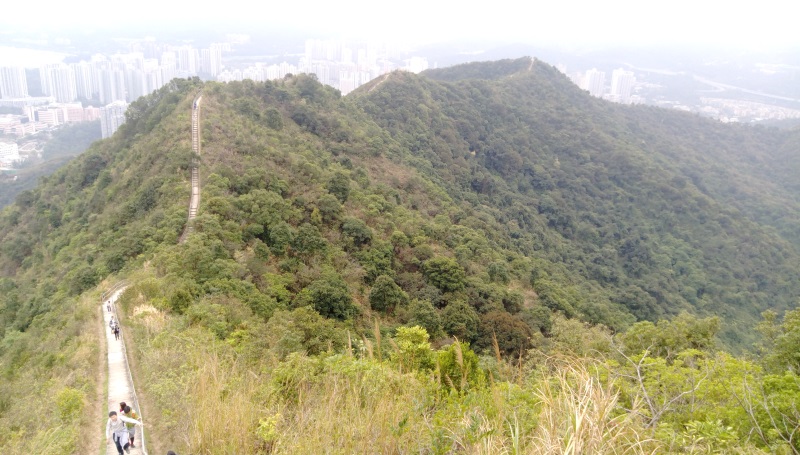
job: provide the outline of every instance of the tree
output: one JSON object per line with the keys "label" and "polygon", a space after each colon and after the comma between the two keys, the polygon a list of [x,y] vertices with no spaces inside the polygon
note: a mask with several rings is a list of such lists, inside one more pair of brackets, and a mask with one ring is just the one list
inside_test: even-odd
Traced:
{"label": "tree", "polygon": [[353,243],[356,247],[360,247],[371,242],[372,238],[372,231],[363,221],[357,218],[346,218],[342,225],[342,232],[352,239]]}
{"label": "tree", "polygon": [[401,372],[406,372],[418,370],[430,370],[433,366],[433,353],[429,341],[429,335],[423,327],[417,326],[410,327],[398,327],[395,339],[397,348],[392,354],[392,360],[399,365]]}
{"label": "tree", "polygon": [[441,335],[442,329],[442,324],[440,315],[429,300],[421,299],[416,299],[411,302],[409,311],[410,315],[408,323],[412,325],[418,325],[424,328],[432,337],[437,338]]}
{"label": "tree", "polygon": [[776,373],[782,373],[789,371],[800,374],[800,308],[786,312],[781,324],[777,325],[777,315],[771,311],[762,312],[763,321],[757,326],[764,339],[764,348],[765,354],[763,360],[765,367],[770,371]]}
{"label": "tree", "polygon": [[331,194],[323,194],[317,201],[316,205],[322,217],[323,222],[328,223],[332,223],[339,220],[342,213],[342,206],[338,199]]}
{"label": "tree", "polygon": [[505,264],[501,262],[494,262],[488,265],[487,271],[491,280],[498,283],[506,284],[509,282],[510,278],[507,268]]}
{"label": "tree", "polygon": [[495,338],[501,352],[507,356],[518,356],[531,347],[531,340],[532,332],[529,326],[519,318],[515,317],[504,311],[493,311],[481,317],[479,331],[479,336],[476,342],[476,347],[491,351]]}
{"label": "tree", "polygon": [[300,306],[305,305],[310,305],[323,316],[343,320],[348,319],[356,315],[360,312],[359,308],[354,304],[348,288],[345,282],[337,274],[329,274],[311,283],[311,284],[298,294],[297,299]]}
{"label": "tree", "polygon": [[293,241],[295,234],[294,230],[287,222],[280,222],[275,225],[268,228],[268,244],[272,253],[280,257],[286,253],[286,249]]}
{"label": "tree", "polygon": [[451,292],[458,291],[464,288],[466,277],[464,270],[454,259],[443,257],[438,257],[426,261],[423,265],[423,272],[427,280],[432,284],[444,292]]}
{"label": "tree", "polygon": [[441,313],[442,326],[446,333],[450,335],[466,341],[474,341],[478,334],[478,330],[480,319],[476,311],[470,306],[466,302],[458,300],[448,305]]}
{"label": "tree", "polygon": [[296,234],[292,240],[291,243],[292,248],[299,254],[309,256],[320,253],[324,253],[327,247],[328,243],[322,235],[317,227],[307,223],[305,223],[299,227]]}
{"label": "tree", "polygon": [[284,126],[282,114],[274,107],[267,110],[265,116],[265,120],[268,127],[274,130],[282,130]]}
{"label": "tree", "polygon": [[340,171],[335,173],[328,182],[325,188],[342,203],[346,202],[350,193],[350,180],[348,175]]}
{"label": "tree", "polygon": [[394,257],[394,253],[391,244],[379,241],[372,244],[370,248],[355,253],[366,273],[365,282],[372,283],[379,275],[394,275],[393,267]]}
{"label": "tree", "polygon": [[369,294],[369,299],[370,305],[373,310],[382,311],[390,313],[394,312],[395,307],[406,305],[409,301],[408,296],[395,282],[392,278],[386,275],[381,275],[376,280]]}
{"label": "tree", "polygon": [[672,320],[660,320],[657,325],[645,320],[635,324],[625,333],[618,336],[628,355],[638,354],[646,350],[652,355],[665,358],[670,361],[680,352],[688,349],[707,350],[713,347],[714,338],[719,329],[719,318],[715,317],[700,319],[683,311],[682,313]]}

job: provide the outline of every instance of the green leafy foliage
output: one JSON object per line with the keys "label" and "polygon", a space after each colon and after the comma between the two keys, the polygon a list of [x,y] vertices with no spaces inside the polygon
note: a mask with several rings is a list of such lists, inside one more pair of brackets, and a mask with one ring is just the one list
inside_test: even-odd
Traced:
{"label": "green leafy foliage", "polygon": [[330,274],[326,276],[314,281],[299,294],[296,299],[298,306],[307,305],[311,305],[321,316],[343,320],[351,318],[359,313],[360,309],[354,304],[349,290],[346,284],[341,278],[334,274]]}
{"label": "green leafy foliage", "polygon": [[468,342],[472,342],[477,338],[480,321],[479,315],[473,308],[463,301],[458,300],[445,307],[441,314],[442,327],[446,333]]}
{"label": "green leafy foliage", "polygon": [[409,299],[407,295],[395,282],[392,278],[386,275],[381,275],[375,281],[369,293],[369,299],[370,305],[373,310],[388,312],[394,312],[395,308],[408,304]]}
{"label": "green leafy foliage", "polygon": [[465,273],[462,267],[454,260],[450,258],[438,257],[426,261],[423,265],[423,271],[428,282],[444,292],[449,292],[462,290],[465,285]]}

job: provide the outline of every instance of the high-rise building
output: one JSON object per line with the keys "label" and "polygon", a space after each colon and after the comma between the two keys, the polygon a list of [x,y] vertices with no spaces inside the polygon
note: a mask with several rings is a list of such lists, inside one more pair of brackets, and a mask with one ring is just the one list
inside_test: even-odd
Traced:
{"label": "high-rise building", "polygon": [[125,121],[125,112],[128,106],[124,101],[116,101],[100,108],[100,114],[102,138],[109,138]]}
{"label": "high-rise building", "polygon": [[215,43],[210,46],[209,50],[210,58],[210,69],[209,74],[214,77],[221,72],[222,68],[222,57],[223,45],[221,44]]}
{"label": "high-rise building", "polygon": [[189,46],[181,46],[176,48],[175,48],[177,68],[179,77],[187,77],[196,75],[198,70],[199,51]]}
{"label": "high-rise building", "polygon": [[95,97],[94,71],[90,63],[85,61],[71,64],[75,77],[78,98],[91,99]]}
{"label": "high-rise building", "polygon": [[5,99],[20,98],[28,97],[28,91],[26,73],[24,67],[0,67],[0,96]]}
{"label": "high-rise building", "polygon": [[140,97],[149,94],[146,91],[146,80],[143,71],[129,65],[124,72],[125,78],[126,96],[126,100],[130,102],[134,101]]}
{"label": "high-rise building", "polygon": [[635,82],[635,78],[633,73],[620,68],[615,70],[612,72],[611,93],[614,100],[622,103],[626,103],[630,102],[631,94]]}
{"label": "high-rise building", "polygon": [[10,167],[16,162],[20,160],[20,156],[18,152],[18,145],[15,143],[0,142],[0,166],[5,167]]}
{"label": "high-rise building", "polygon": [[605,87],[605,72],[599,71],[595,68],[587,71],[584,78],[584,85],[582,88],[589,91],[589,93],[593,96],[599,97],[603,95]]}
{"label": "high-rise building", "polygon": [[40,73],[42,86],[42,91],[47,95],[55,97],[58,102],[67,103],[77,100],[77,91],[76,78],[72,67],[62,63],[58,64],[50,64],[46,65],[40,69]]}

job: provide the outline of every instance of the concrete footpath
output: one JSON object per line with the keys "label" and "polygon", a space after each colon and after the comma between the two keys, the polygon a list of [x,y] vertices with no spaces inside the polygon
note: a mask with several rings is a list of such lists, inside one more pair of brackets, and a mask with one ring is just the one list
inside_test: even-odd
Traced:
{"label": "concrete footpath", "polygon": [[[139,414],[139,409],[135,404],[134,391],[129,372],[122,336],[124,328],[120,323],[120,339],[116,340],[109,324],[113,315],[116,320],[115,304],[119,296],[124,290],[124,288],[113,293],[106,301],[102,302],[102,309],[104,317],[105,330],[108,349],[108,402],[104,415],[107,420],[108,411],[119,411],[119,403],[123,401],[134,409]],[[141,455],[147,455],[146,451],[141,448],[142,440],[141,426],[136,426],[135,447],[130,449],[130,454]],[[116,445],[112,441],[106,445],[106,455],[117,455]],[[103,439],[105,442],[105,423],[103,429]],[[111,311],[106,307],[110,305]]]}

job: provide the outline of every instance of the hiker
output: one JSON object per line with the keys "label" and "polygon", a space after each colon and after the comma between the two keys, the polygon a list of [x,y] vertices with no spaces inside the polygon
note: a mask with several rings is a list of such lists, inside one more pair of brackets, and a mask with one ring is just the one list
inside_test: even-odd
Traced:
{"label": "hiker", "polygon": [[166,455],[177,455],[174,451],[170,450],[171,451],[168,451]]}
{"label": "hiker", "polygon": [[111,318],[109,322],[109,326],[112,330],[113,332],[113,328],[115,323],[114,316],[111,316]]}
{"label": "hiker", "polygon": [[[135,424],[131,423],[126,423],[127,428],[128,430],[130,443],[130,447],[135,447],[134,443],[135,429]],[[128,404],[124,408],[124,415],[135,420],[139,420],[140,417],[137,414]]]}
{"label": "hiker", "polygon": [[111,307],[110,302],[109,300],[106,304],[107,308],[107,310],[110,314],[111,311]]}
{"label": "hiker", "polygon": [[115,340],[119,340],[120,329],[118,324],[115,323],[113,327],[113,331],[115,338]]}
{"label": "hiker", "polygon": [[119,455],[123,455],[123,449],[125,453],[130,453],[128,437],[128,431],[126,423],[143,426],[144,425],[140,421],[123,416],[117,415],[117,411],[110,411],[106,427],[107,444],[111,441],[112,436]]}

